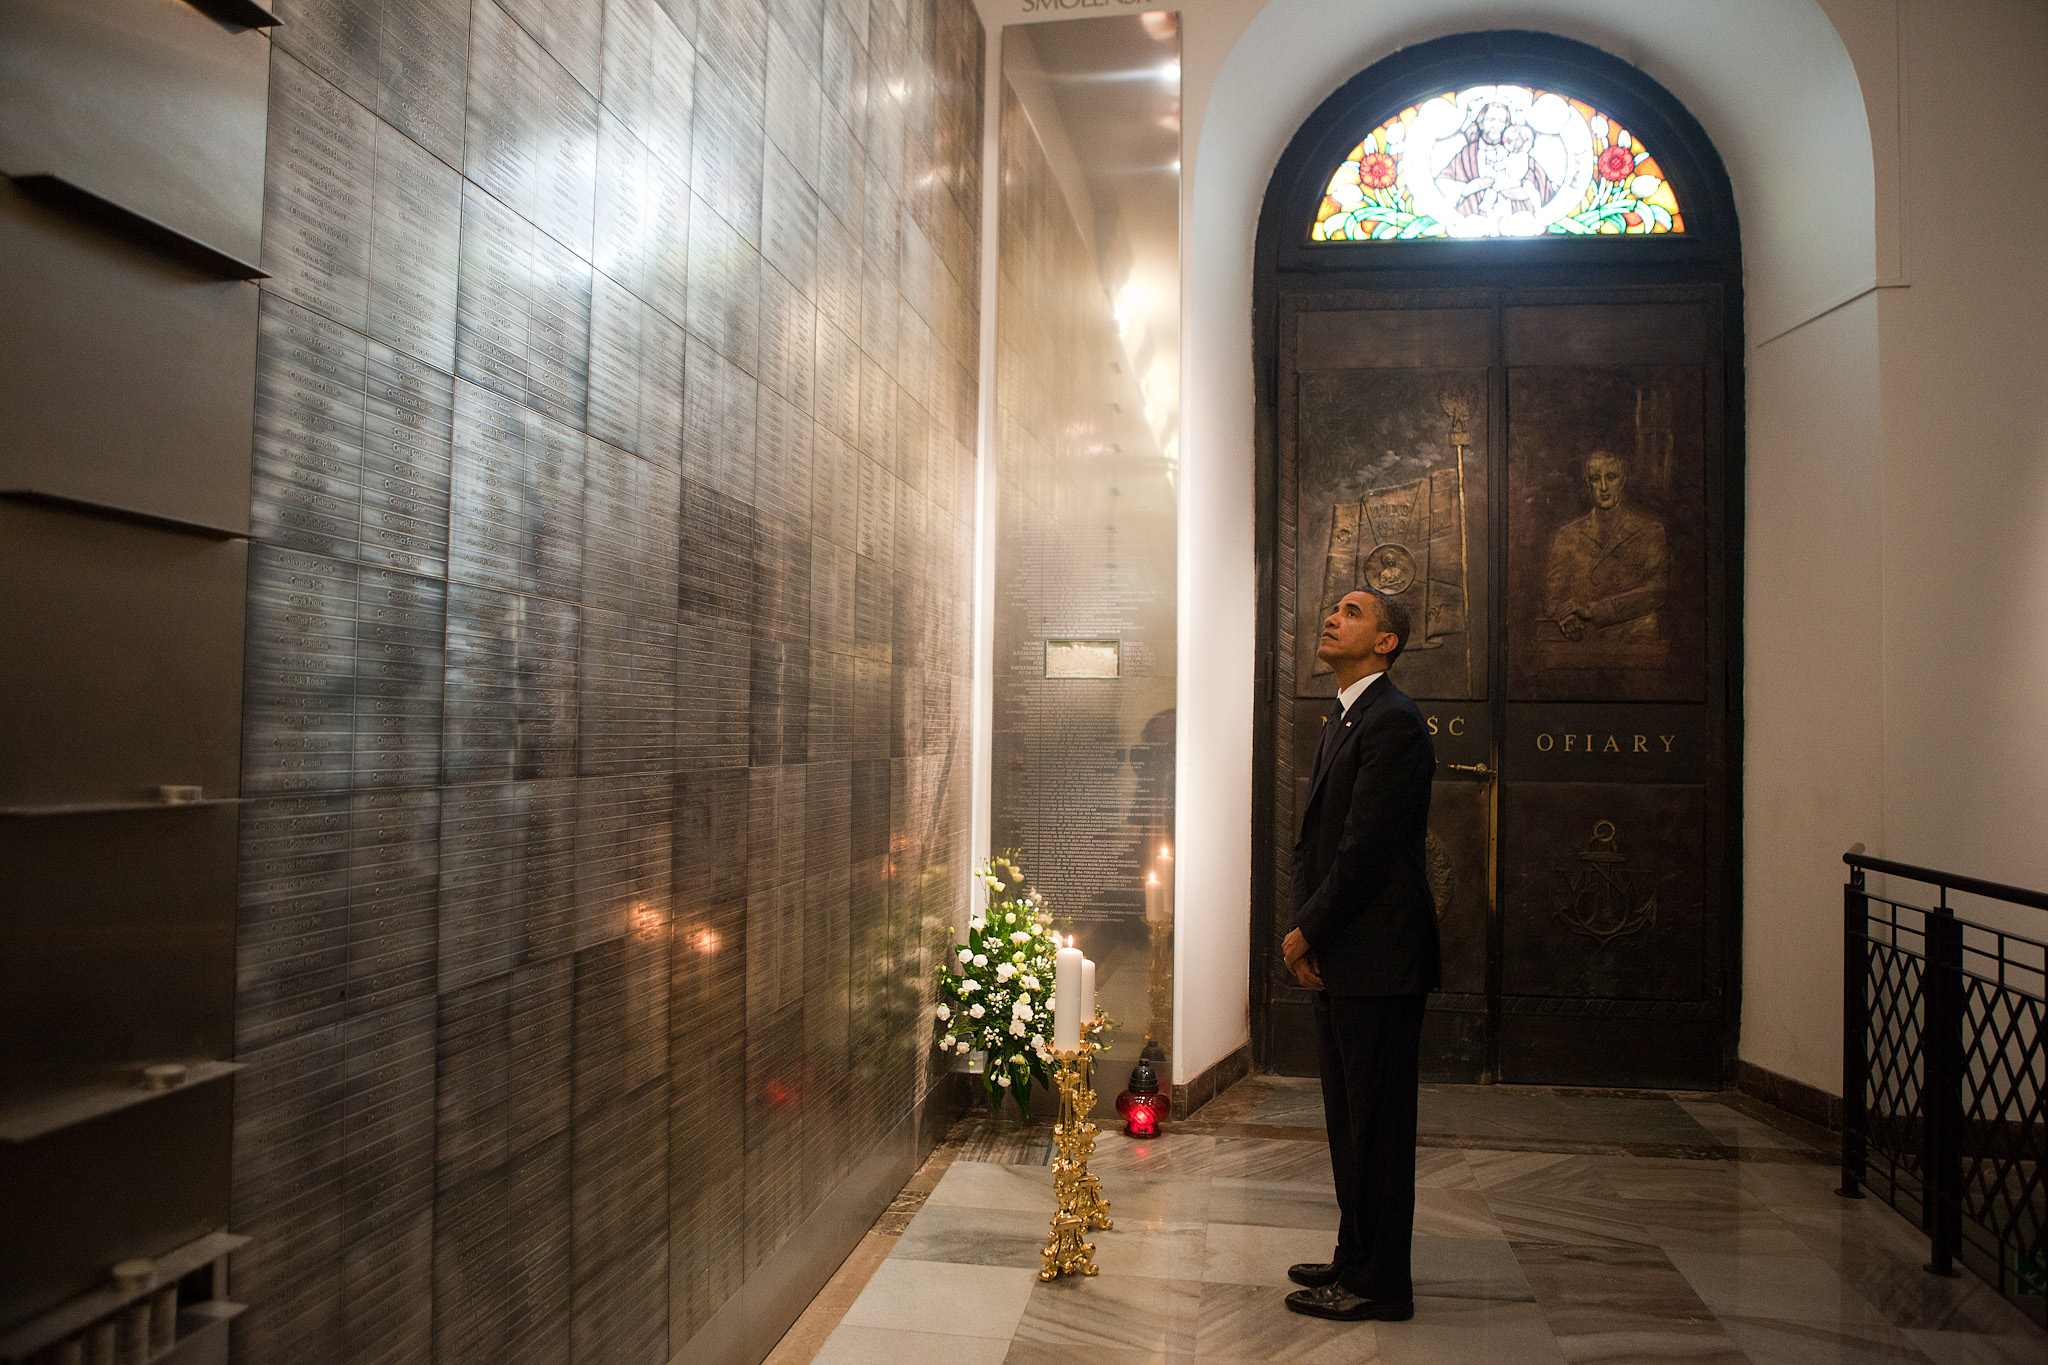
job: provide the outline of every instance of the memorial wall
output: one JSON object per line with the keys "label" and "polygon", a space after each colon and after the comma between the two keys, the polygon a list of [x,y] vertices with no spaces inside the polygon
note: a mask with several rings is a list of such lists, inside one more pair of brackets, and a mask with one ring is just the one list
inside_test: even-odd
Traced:
{"label": "memorial wall", "polygon": [[983,29],[966,0],[357,0],[279,3],[270,59],[242,763],[232,1227],[254,1240],[234,1263],[242,1362],[758,1360],[900,1185],[931,1140],[930,962],[964,912]]}
{"label": "memorial wall", "polygon": [[[994,632],[991,848],[1018,850],[1025,874],[1045,897],[1054,922],[1098,962],[1098,1003],[1114,1019],[1101,1102],[1108,1104],[1142,1049],[1161,1064],[1171,1050],[1176,628],[1176,504],[1171,442],[1178,412],[1177,359],[1178,25],[1174,14],[1156,14],[1014,26],[1004,30],[996,322]],[[1162,280],[1165,309],[1144,307],[1143,292]]]}

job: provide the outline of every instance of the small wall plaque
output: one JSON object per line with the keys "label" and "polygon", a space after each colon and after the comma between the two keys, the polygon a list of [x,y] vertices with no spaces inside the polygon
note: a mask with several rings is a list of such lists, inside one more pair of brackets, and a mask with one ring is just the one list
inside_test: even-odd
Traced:
{"label": "small wall plaque", "polygon": [[1120,641],[1113,639],[1047,639],[1045,649],[1045,678],[1050,679],[1090,679],[1113,678],[1120,676]]}

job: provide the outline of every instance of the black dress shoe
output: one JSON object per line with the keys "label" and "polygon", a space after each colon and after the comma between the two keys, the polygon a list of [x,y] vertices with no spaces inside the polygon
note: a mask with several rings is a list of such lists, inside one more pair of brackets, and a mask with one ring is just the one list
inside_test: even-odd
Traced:
{"label": "black dress shoe", "polygon": [[1414,1316],[1413,1298],[1399,1300],[1362,1298],[1336,1283],[1321,1287],[1294,1291],[1286,1295],[1286,1306],[1292,1311],[1310,1316],[1339,1321],[1406,1321]]}
{"label": "black dress shoe", "polygon": [[1287,1273],[1290,1280],[1297,1284],[1310,1288],[1319,1288],[1337,1283],[1340,1268],[1334,1263],[1298,1263],[1290,1267]]}

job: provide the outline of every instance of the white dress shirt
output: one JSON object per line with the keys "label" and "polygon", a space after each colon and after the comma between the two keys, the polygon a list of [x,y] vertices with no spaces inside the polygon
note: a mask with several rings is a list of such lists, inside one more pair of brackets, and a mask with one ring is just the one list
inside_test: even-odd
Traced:
{"label": "white dress shirt", "polygon": [[1338,696],[1347,715],[1363,694],[1375,683],[1385,676],[1386,670],[1382,669],[1367,675],[1347,687],[1340,689]]}

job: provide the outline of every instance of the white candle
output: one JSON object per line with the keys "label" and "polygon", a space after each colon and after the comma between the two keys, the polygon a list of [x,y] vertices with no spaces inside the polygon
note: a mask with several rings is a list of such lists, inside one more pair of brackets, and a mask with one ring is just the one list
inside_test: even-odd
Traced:
{"label": "white candle", "polygon": [[1148,924],[1163,924],[1170,918],[1167,886],[1157,869],[1148,873],[1146,886],[1145,917]]}
{"label": "white candle", "polygon": [[1067,945],[1059,949],[1056,955],[1054,1007],[1055,1020],[1054,1049],[1070,1053],[1079,1049],[1083,988],[1083,954],[1073,945],[1070,935]]}
{"label": "white candle", "polygon": [[1084,957],[1081,969],[1081,996],[1083,1017],[1084,1021],[1093,1020],[1096,1014],[1095,985],[1096,966],[1093,961]]}

